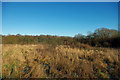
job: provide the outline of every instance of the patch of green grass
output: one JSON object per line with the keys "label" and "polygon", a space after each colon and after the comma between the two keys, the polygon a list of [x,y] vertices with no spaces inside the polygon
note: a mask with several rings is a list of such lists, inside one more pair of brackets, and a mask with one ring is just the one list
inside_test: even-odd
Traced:
{"label": "patch of green grass", "polygon": [[15,69],[15,65],[9,64],[11,65],[3,65],[3,67],[7,68],[9,72],[8,73],[9,77],[11,74],[11,70],[13,69],[14,70]]}
{"label": "patch of green grass", "polygon": [[4,65],[2,66],[9,69],[10,68],[14,68],[16,66],[14,65],[10,65],[12,64],[8,65]]}

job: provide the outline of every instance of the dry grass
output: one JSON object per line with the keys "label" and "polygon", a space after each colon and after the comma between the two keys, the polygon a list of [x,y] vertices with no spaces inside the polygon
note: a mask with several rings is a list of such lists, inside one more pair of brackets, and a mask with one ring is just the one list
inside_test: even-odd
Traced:
{"label": "dry grass", "polygon": [[23,78],[119,78],[118,74],[119,66],[119,61],[118,59],[119,51],[114,49],[110,49],[106,48],[107,49],[101,48],[95,48],[83,49],[85,48],[80,49],[76,48],[72,48],[69,46],[64,45],[58,46],[57,45],[54,49],[52,46],[48,45],[13,45],[7,44],[2,46],[2,57],[3,55],[2,73],[4,78],[18,78],[16,77]]}

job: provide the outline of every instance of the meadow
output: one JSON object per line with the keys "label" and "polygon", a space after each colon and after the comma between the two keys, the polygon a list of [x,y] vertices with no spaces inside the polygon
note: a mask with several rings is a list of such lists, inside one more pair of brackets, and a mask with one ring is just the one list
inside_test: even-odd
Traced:
{"label": "meadow", "polygon": [[2,66],[2,77],[5,78],[108,78],[112,79],[116,78],[120,78],[119,75],[119,57],[118,57],[120,53],[119,49],[110,48],[94,47],[89,46],[85,44],[81,44],[85,46],[80,48],[74,47],[72,47],[68,45],[57,45],[53,47],[52,45],[48,44],[27,44],[23,45],[19,44],[2,44],[2,61],[3,59]]}
{"label": "meadow", "polygon": [[4,78],[91,78],[89,79],[98,78],[107,78],[111,79],[120,78],[119,70],[120,61],[119,63],[120,45],[120,37],[118,34],[119,31],[111,29],[103,28],[99,28],[101,29],[96,29],[93,33],[86,35],[78,34],[73,37],[60,36],[42,35],[38,35],[34,36],[30,35],[19,35],[21,34],[13,35],[0,35],[2,38],[2,50],[1,49],[0,51],[2,51],[2,76]]}

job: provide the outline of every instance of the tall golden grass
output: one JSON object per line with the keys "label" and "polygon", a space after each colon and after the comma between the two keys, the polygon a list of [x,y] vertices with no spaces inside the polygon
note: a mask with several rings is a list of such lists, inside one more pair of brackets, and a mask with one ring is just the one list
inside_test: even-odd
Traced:
{"label": "tall golden grass", "polygon": [[[2,74],[3,78],[119,78],[118,73],[119,75],[119,62],[118,58],[119,52],[117,49],[103,48],[85,48],[87,49],[81,48],[71,48],[71,47],[67,45],[61,45],[54,47],[53,47],[50,45],[41,45],[43,44],[35,45],[21,45],[3,44],[2,47],[2,61],[3,59],[2,68]],[[81,45],[84,46],[84,44]]]}

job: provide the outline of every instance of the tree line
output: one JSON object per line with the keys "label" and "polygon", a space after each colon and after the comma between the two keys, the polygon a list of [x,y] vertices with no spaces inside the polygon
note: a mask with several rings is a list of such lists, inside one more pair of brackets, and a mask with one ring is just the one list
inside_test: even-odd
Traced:
{"label": "tree line", "polygon": [[26,44],[46,44],[59,45],[63,45],[68,43],[66,42],[72,42],[73,38],[72,37],[58,36],[44,35],[37,36],[27,35],[22,35],[18,34],[16,35],[2,35],[2,44],[23,44],[21,45]]}
{"label": "tree line", "polygon": [[58,36],[44,35],[37,36],[27,35],[19,35],[21,34],[14,35],[0,35],[1,36],[2,36],[2,44],[45,44],[60,45],[66,45],[75,46],[82,43],[85,44],[89,44],[90,46],[105,47],[116,47],[114,48],[120,47],[120,36],[118,35],[118,31],[116,30],[104,28],[98,28],[100,29],[96,29],[93,33],[91,32],[89,32],[89,34],[85,36],[86,35],[78,34],[77,34],[73,37]]}
{"label": "tree line", "polygon": [[120,36],[118,31],[113,29],[101,28],[97,29],[92,33],[93,32],[88,32],[90,33],[86,36],[85,36],[81,34],[79,34],[75,35],[74,39],[78,42],[91,45],[91,46],[104,47],[120,47]]}

